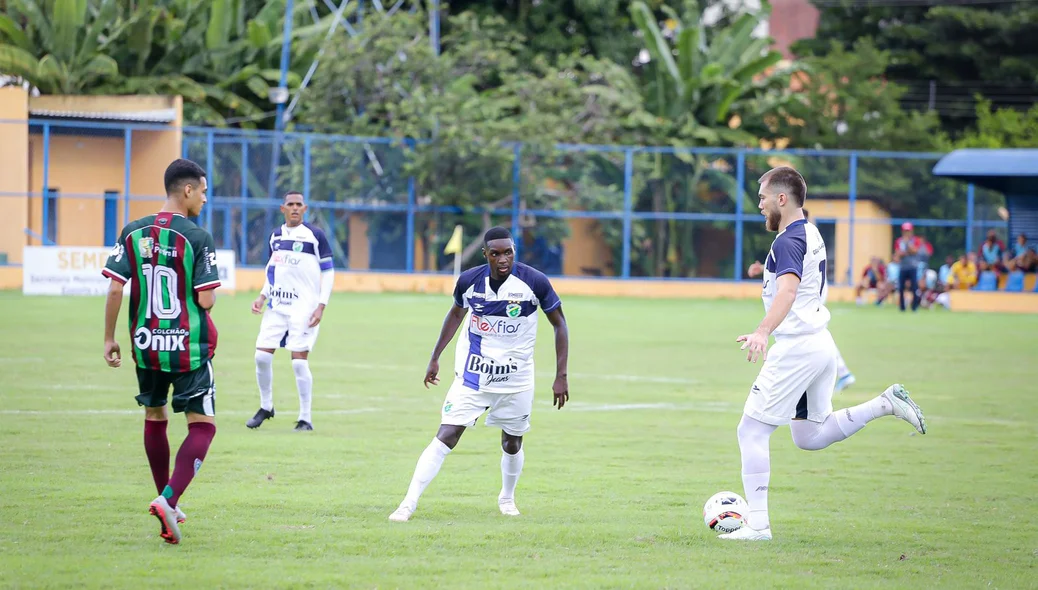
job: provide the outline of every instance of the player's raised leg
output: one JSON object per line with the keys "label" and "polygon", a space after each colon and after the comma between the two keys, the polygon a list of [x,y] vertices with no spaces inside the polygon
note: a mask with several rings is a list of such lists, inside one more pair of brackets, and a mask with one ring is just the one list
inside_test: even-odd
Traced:
{"label": "player's raised leg", "polygon": [[457,444],[465,429],[465,426],[457,425],[441,424],[440,428],[436,435],[420,456],[405,497],[399,506],[389,517],[390,521],[401,522],[408,521],[417,508],[417,504],[424,491],[438,473],[445,459]]}
{"label": "player's raised leg", "polygon": [[791,422],[791,432],[795,444],[800,448],[806,450],[820,450],[850,437],[862,429],[868,423],[878,418],[892,415],[906,421],[922,434],[926,434],[926,423],[921,409],[910,397],[908,392],[901,384],[894,384],[877,397],[856,406],[841,409],[829,415],[822,421],[799,420]]}

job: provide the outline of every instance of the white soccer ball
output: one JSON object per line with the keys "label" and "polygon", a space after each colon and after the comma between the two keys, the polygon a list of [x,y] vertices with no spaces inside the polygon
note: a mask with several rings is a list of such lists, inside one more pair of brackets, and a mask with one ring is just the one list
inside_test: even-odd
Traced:
{"label": "white soccer ball", "polygon": [[706,503],[703,510],[704,522],[710,529],[721,533],[730,533],[736,531],[744,525],[746,516],[749,510],[747,502],[738,494],[728,491],[722,491],[712,496]]}

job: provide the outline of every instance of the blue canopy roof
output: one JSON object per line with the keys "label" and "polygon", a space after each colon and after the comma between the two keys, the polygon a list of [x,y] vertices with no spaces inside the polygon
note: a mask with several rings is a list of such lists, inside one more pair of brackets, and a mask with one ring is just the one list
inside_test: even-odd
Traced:
{"label": "blue canopy roof", "polygon": [[1009,194],[1028,194],[1038,196],[1038,149],[961,149],[952,152],[941,158],[933,169],[933,175],[951,178]]}

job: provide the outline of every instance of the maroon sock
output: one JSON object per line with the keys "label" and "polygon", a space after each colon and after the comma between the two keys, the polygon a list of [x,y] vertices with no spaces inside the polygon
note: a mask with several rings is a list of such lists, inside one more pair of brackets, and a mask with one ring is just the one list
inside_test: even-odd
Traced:
{"label": "maroon sock", "polygon": [[170,505],[175,507],[184,492],[201,466],[216,432],[215,424],[200,422],[188,423],[188,434],[178,451],[174,470],[168,484],[162,493],[167,499]]}
{"label": "maroon sock", "polygon": [[160,421],[144,420],[144,446],[152,473],[157,492],[161,494],[168,482],[169,476],[170,450],[167,434],[167,420]]}

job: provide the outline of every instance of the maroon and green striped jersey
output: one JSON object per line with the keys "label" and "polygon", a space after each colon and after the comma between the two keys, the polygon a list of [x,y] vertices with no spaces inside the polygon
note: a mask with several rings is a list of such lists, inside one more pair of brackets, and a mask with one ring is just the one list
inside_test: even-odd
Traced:
{"label": "maroon and green striped jersey", "polygon": [[197,293],[220,286],[213,236],[180,214],[164,212],[142,218],[125,226],[101,274],[120,283],[130,282],[129,326],[133,345],[133,357],[138,367],[175,373],[195,370],[212,358],[217,344],[217,331],[208,312],[197,303]]}

